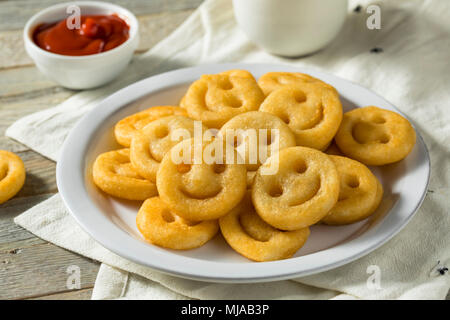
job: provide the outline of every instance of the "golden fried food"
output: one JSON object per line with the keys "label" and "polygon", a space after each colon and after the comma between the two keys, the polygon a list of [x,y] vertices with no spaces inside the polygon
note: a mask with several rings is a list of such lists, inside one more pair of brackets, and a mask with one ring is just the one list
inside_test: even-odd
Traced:
{"label": "golden fried food", "polygon": [[333,155],[329,157],[334,161],[340,180],[340,185],[339,198],[337,203],[331,210],[327,216],[322,219],[323,222],[330,225],[340,225],[353,223],[364,219],[371,215],[377,208],[381,200],[383,193],[383,189],[381,184],[375,176],[366,166],[359,162],[345,157]]}
{"label": "golden fried food", "polygon": [[[258,214],[264,221],[276,228],[284,230],[298,230],[317,223],[324,218],[335,205],[338,199],[340,181],[335,165],[328,155],[314,149],[303,147],[292,147],[283,149],[277,154],[270,157],[258,170],[252,186],[252,200]],[[273,175],[261,175],[261,169],[265,166],[272,166],[274,162],[279,162],[278,172]]]}
{"label": "golden fried food", "polygon": [[240,69],[231,69],[233,70],[228,70],[221,73],[219,74],[232,76],[234,77],[238,77],[247,78],[255,80],[253,76],[249,71]]}
{"label": "golden fried food", "polygon": [[256,172],[258,171],[247,171],[247,188],[251,188],[251,186],[253,185],[254,177],[256,176]]}
{"label": "golden fried food", "polygon": [[[93,166],[93,178],[96,185],[110,195],[131,200],[145,200],[136,217],[137,228],[147,242],[169,249],[182,250],[198,248],[213,238],[220,229],[225,240],[236,252],[254,261],[271,261],[290,258],[305,244],[310,234],[310,226],[319,223],[330,225],[346,225],[366,219],[376,211],[382,201],[384,189],[381,183],[366,165],[382,165],[396,162],[406,157],[415,146],[416,134],[409,121],[397,113],[372,106],[353,110],[344,114],[338,92],[334,87],[320,79],[299,72],[269,72],[260,77],[258,82],[248,70],[234,69],[215,74],[204,75],[190,85],[179,106],[156,106],[126,117],[117,123],[114,129],[117,142],[128,148],[104,153],[98,156]],[[12,197],[21,187],[25,178],[23,163],[9,161],[6,166],[0,150],[0,203]],[[5,181],[12,180],[18,184],[5,198]],[[21,164],[23,171],[10,169]],[[10,179],[15,171],[17,178]]]}
{"label": "golden fried food", "polygon": [[228,142],[227,131],[230,133],[229,137],[234,137],[233,141],[238,152],[245,160],[247,166],[248,186],[252,183],[255,172],[259,167],[273,152],[277,152],[281,149],[288,147],[295,146],[295,137],[293,133],[285,123],[279,118],[269,113],[255,111],[251,111],[234,117],[222,126],[220,133]]}
{"label": "golden fried food", "polygon": [[201,120],[208,128],[219,128],[226,122],[236,115],[250,111],[256,111],[264,99],[264,95],[254,79],[252,78],[237,76],[233,76],[226,74],[219,74],[215,75],[204,75],[190,86],[183,100],[183,107],[187,110],[188,116],[196,120]]}
{"label": "golden fried food", "polygon": [[0,150],[0,204],[5,202],[17,194],[23,186],[25,181],[26,173],[24,165],[20,157],[13,153],[5,150]]}
{"label": "golden fried food", "polygon": [[288,85],[292,85],[308,83],[312,83],[320,85],[330,89],[335,90],[335,88],[319,79],[313,77],[307,74],[296,72],[269,72],[260,77],[258,81],[258,84],[266,96],[272,92],[284,86]]}
{"label": "golden fried food", "polygon": [[143,128],[148,124],[153,121],[160,118],[173,115],[180,115],[187,116],[186,110],[176,106],[155,106],[142,111],[131,115],[119,121],[115,126],[114,131],[117,142],[122,145],[126,147],[130,146],[132,137],[135,132]]}
{"label": "golden fried food", "polygon": [[325,151],[326,154],[331,155],[344,156],[344,154],[340,151],[335,142],[332,142]]}
{"label": "golden fried food", "polygon": [[[164,157],[157,173],[157,186],[161,198],[173,212],[186,219],[196,221],[216,219],[224,215],[240,202],[246,191],[246,168],[244,164],[226,162],[226,152],[220,153],[216,146],[217,141],[222,145],[222,150],[226,150],[223,141],[214,140],[210,142],[203,141],[203,143],[198,149],[202,151],[203,155],[201,159],[196,160],[194,155],[196,147],[193,139],[182,141],[171,149]],[[240,157],[231,146],[231,151],[236,160]],[[214,154],[213,160],[207,156]]]}
{"label": "golden fried food", "polygon": [[200,222],[192,222],[184,219],[173,213],[159,197],[152,197],[143,203],[136,217],[136,221],[137,227],[146,240],[153,244],[170,249],[183,250],[191,249],[199,247],[203,245],[208,241],[213,238],[219,229],[217,220],[212,220]]}
{"label": "golden fried food", "polygon": [[368,165],[374,165],[378,166],[396,162],[405,158],[411,151],[415,145],[416,137],[415,131],[407,119],[394,112],[372,106],[352,110],[344,114],[342,123],[336,135],[335,140],[340,150],[347,156]]}
{"label": "golden fried food", "polygon": [[261,105],[260,111],[271,113],[277,116],[283,120],[295,134],[297,145],[323,150],[328,146],[338,129],[342,119],[342,106],[337,92],[324,86],[313,83],[299,83],[295,85],[285,86],[272,92]]}
{"label": "golden fried food", "polygon": [[157,195],[157,190],[155,184],[138,175],[138,174],[131,165],[129,155],[129,149],[121,149],[100,154],[94,162],[93,171],[93,178],[96,185],[105,192],[116,197],[131,200],[144,200],[153,196]]}
{"label": "golden fried food", "polygon": [[[239,77],[248,78],[256,81],[253,76],[250,72],[246,70],[236,69],[231,69],[233,70],[229,70],[219,73],[221,75],[225,75]],[[186,108],[185,103],[185,97],[184,95],[180,102],[180,107],[185,108]]]}
{"label": "golden fried food", "polygon": [[[183,116],[176,115],[161,118],[153,121],[137,132],[133,136],[130,148],[130,160],[135,170],[143,177],[151,181],[156,182],[156,174],[160,163],[167,152],[182,139],[188,139],[194,136],[194,120]],[[177,135],[183,133],[184,137]],[[206,128],[202,127],[203,131]]]}
{"label": "golden fried food", "polygon": [[251,202],[251,196],[249,192],[242,202],[232,210],[225,216],[219,219],[220,228],[223,236],[229,245],[236,251],[249,259],[256,261],[269,261],[289,258],[297,252],[305,243],[310,233],[309,228],[305,228],[293,231],[283,231],[276,229],[265,222],[257,215]]}

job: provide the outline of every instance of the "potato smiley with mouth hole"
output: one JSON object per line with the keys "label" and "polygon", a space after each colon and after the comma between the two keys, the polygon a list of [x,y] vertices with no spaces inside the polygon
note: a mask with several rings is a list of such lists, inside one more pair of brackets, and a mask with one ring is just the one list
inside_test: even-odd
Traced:
{"label": "potato smiley with mouth hole", "polygon": [[[164,156],[157,173],[157,187],[161,198],[174,213],[188,220],[197,221],[216,219],[224,215],[240,202],[245,194],[247,185],[246,180],[246,167],[239,155],[232,147],[230,149],[235,161],[226,162],[226,144],[221,140],[204,141],[201,145],[195,146],[195,139],[189,139],[181,142],[175,146]],[[201,151],[201,159],[196,159],[196,150]]]}
{"label": "potato smiley with mouth hole", "polygon": [[215,236],[219,229],[217,220],[212,220],[200,222],[192,222],[184,219],[173,213],[159,197],[153,197],[145,201],[142,205],[136,217],[136,223],[138,229],[147,241],[156,245],[167,248],[178,250],[185,250],[200,247]]}
{"label": "potato smiley with mouth hole", "polygon": [[142,111],[131,115],[121,120],[115,125],[114,132],[117,142],[125,147],[129,147],[134,133],[143,128],[148,124],[153,121],[160,118],[173,115],[180,115],[187,116],[186,110],[182,108],[175,106],[155,106]]}
{"label": "potato smiley with mouth hole", "polygon": [[236,115],[250,111],[256,111],[264,99],[264,95],[254,78],[235,76],[231,74],[204,75],[190,86],[183,100],[183,106],[190,117],[196,120],[201,120],[208,128],[219,128],[226,122]]}
{"label": "potato smiley with mouth hole", "polygon": [[26,174],[25,167],[23,162],[20,157],[13,153],[5,150],[0,150],[0,204],[5,202],[17,194],[23,186],[25,182]]}
{"label": "potato smiley with mouth hole", "polygon": [[399,161],[405,158],[411,151],[415,145],[416,137],[415,131],[407,119],[394,112],[373,106],[370,106],[362,108],[358,108],[345,113],[343,119],[342,123],[336,135],[335,140],[340,150],[346,155],[367,165],[379,166]]}
{"label": "potato smiley with mouth hole", "polygon": [[313,83],[300,83],[295,85],[284,86],[272,92],[264,101],[261,105],[259,111],[271,113],[282,119],[295,134],[297,145],[323,150],[329,145],[337,131],[341,122],[343,113],[341,103],[337,92],[324,86]]}
{"label": "potato smiley with mouth hole", "polygon": [[283,259],[287,259],[296,253],[305,243],[310,233],[309,228],[305,228],[293,231],[281,231],[271,226],[262,220],[257,214],[251,202],[250,190],[241,203],[225,216],[219,219],[219,223],[222,234],[229,245],[236,251],[249,259],[256,261],[270,261]]}
{"label": "potato smiley with mouth hole", "polygon": [[[249,71],[240,69],[232,69],[230,70],[229,70],[219,73],[219,75],[224,75],[229,76],[247,78],[256,81],[252,74]],[[185,108],[186,108],[185,99],[186,95],[184,95],[179,104],[180,104],[180,107]]]}
{"label": "potato smiley with mouth hole", "polygon": [[331,210],[327,216],[322,219],[323,222],[330,225],[341,225],[353,223],[364,219],[371,215],[377,208],[381,201],[383,194],[383,188],[381,184],[372,172],[363,164],[355,160],[340,156],[331,155],[330,157],[335,164],[340,178],[340,189],[338,202]]}
{"label": "potato smiley with mouth hole", "polygon": [[100,189],[109,194],[117,197],[129,200],[144,200],[150,197],[157,195],[157,190],[155,184],[138,175],[130,163],[129,150],[125,148],[100,154],[96,159],[93,166],[93,179],[95,183]]}
{"label": "potato smiley with mouth hole", "polygon": [[226,75],[230,76],[237,77],[247,78],[255,80],[255,79],[251,73],[249,71],[240,69],[232,69],[220,73],[218,74]]}
{"label": "potato smiley with mouth hole", "polygon": [[[228,121],[220,130],[222,137],[226,138],[227,130],[233,130],[235,146],[240,155],[244,158],[247,166],[247,183],[250,188],[253,181],[256,171],[259,167],[273,152],[277,152],[283,148],[295,146],[295,136],[286,124],[279,118],[269,113],[256,111],[252,111],[237,116]],[[264,131],[261,130],[266,130],[266,136],[263,136]]]}
{"label": "potato smiley with mouth hole", "polygon": [[[140,175],[151,181],[156,182],[156,175],[160,162],[166,153],[183,138],[188,139],[194,136],[194,120],[183,116],[176,115],[161,118],[151,122],[142,129],[136,132],[133,137],[130,148],[130,159],[133,166]],[[200,126],[202,133],[207,128]],[[182,133],[187,136],[173,136]]]}
{"label": "potato smiley with mouth hole", "polygon": [[[278,153],[270,157],[258,170],[253,183],[252,192],[252,200],[258,214],[264,221],[276,228],[283,230],[297,230],[307,227],[316,223],[326,216],[338,201],[340,181],[336,167],[328,155],[314,149],[303,147],[291,147],[283,149]],[[279,164],[278,172],[272,175],[261,175],[261,169],[265,166],[270,166],[276,160]]]}
{"label": "potato smiley with mouth hole", "polygon": [[307,74],[296,72],[269,72],[261,76],[258,80],[258,84],[266,96],[267,96],[272,92],[284,86],[289,85],[293,85],[307,83],[312,83],[320,85],[333,90],[337,90],[335,88],[319,79],[318,79]]}

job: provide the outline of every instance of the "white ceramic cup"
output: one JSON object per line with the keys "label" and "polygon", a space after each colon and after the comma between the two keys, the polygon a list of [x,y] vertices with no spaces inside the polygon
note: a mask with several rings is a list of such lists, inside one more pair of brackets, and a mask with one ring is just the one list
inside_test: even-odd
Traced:
{"label": "white ceramic cup", "polygon": [[[134,50],[137,48],[139,40],[138,27],[138,22],[135,16],[131,12],[124,8],[117,5],[105,2],[87,1],[77,1],[58,4],[45,9],[39,12],[29,19],[24,29],[23,37],[24,37],[25,48],[28,54],[33,60],[40,71],[53,80],[63,86],[72,89],[87,89],[100,86],[111,81],[119,75],[125,68],[133,57]],[[72,56],[56,54],[42,49],[33,42],[32,35],[33,31],[39,24],[53,22],[62,20],[68,17],[66,10],[69,5],[76,5],[80,7],[82,15],[102,15],[117,14],[130,26],[129,38],[119,46],[108,51],[96,54],[81,56]]]}
{"label": "white ceramic cup", "polygon": [[309,54],[321,49],[334,39],[343,25],[347,15],[348,1],[344,0],[232,0],[236,19],[238,24],[247,35],[249,39],[270,53],[283,56],[294,57]]}

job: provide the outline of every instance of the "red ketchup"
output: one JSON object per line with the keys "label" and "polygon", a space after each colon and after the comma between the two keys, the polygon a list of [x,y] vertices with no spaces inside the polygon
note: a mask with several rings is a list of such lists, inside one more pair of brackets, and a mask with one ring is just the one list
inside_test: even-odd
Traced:
{"label": "red ketchup", "polygon": [[80,28],[69,29],[65,20],[57,22],[42,24],[36,27],[33,33],[33,41],[41,48],[47,51],[58,54],[72,56],[79,56],[95,54],[110,50],[120,45],[129,38],[129,26],[125,21],[116,15],[82,15],[80,18]]}

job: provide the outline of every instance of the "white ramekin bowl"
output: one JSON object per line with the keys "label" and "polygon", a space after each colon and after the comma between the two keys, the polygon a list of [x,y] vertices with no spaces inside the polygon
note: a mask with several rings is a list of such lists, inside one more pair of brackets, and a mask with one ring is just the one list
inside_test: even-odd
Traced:
{"label": "white ramekin bowl", "polygon": [[283,56],[294,57],[312,53],[321,49],[334,39],[343,25],[347,15],[347,0],[250,0],[233,0],[234,13],[238,24],[248,37],[252,41],[270,53]]}
{"label": "white ramekin bowl", "polygon": [[[94,1],[76,1],[74,2],[57,4],[41,11],[29,19],[25,26],[23,35],[26,51],[33,60],[40,71],[50,78],[64,87],[72,89],[87,89],[97,87],[111,81],[119,75],[129,63],[133,56],[133,54],[139,43],[138,22],[136,18],[131,12],[124,8],[114,4]],[[82,56],[70,56],[57,54],[46,51],[37,46],[32,39],[34,29],[41,23],[49,23],[59,21],[65,19],[69,16],[66,10],[69,5],[77,5],[81,10],[81,15],[103,15],[116,14],[124,20],[130,27],[129,39],[117,47],[111,50],[97,54]]]}

